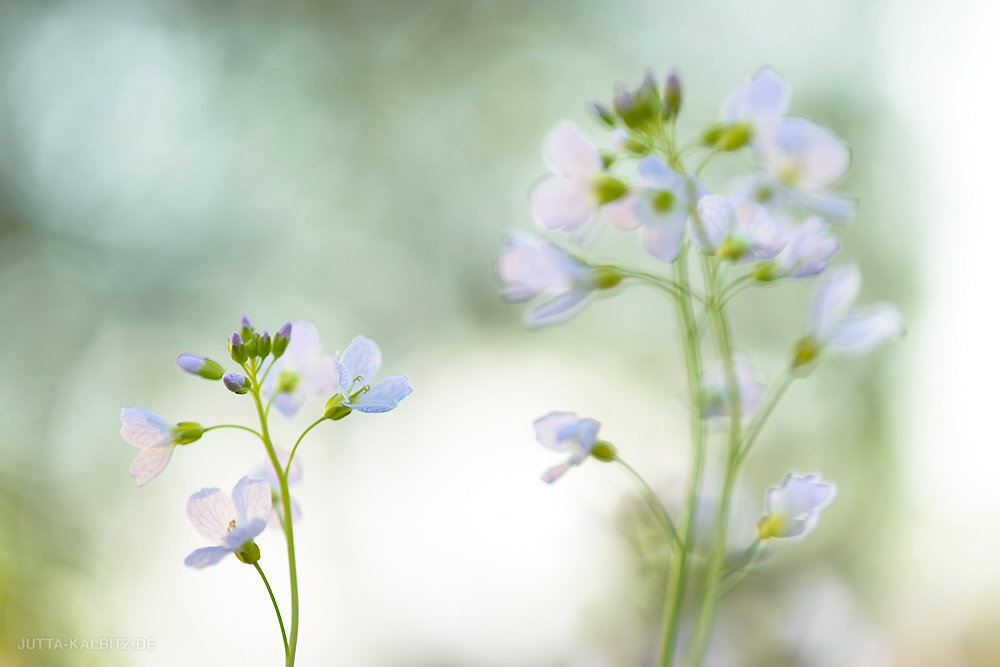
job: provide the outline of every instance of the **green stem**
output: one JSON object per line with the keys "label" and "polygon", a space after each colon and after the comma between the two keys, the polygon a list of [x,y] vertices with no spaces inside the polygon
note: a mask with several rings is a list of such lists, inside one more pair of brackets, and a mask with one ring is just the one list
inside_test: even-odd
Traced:
{"label": "green stem", "polygon": [[284,476],[287,478],[294,454],[295,454],[299,445],[302,441],[306,434],[310,432],[315,427],[324,421],[325,421],[326,417],[321,417],[310,425],[301,433],[290,452],[286,466],[284,470]]}
{"label": "green stem", "polygon": [[741,411],[740,398],[735,376],[733,351],[729,324],[720,301],[720,289],[715,278],[719,275],[708,259],[703,258],[703,268],[710,291],[710,321],[718,354],[723,365],[727,385],[729,420],[729,434],[722,491],[716,508],[711,549],[705,571],[701,607],[696,621],[689,662],[694,665],[702,665],[710,639],[719,597],[717,589],[726,550],[727,534],[731,498],[738,469],[741,438]]}
{"label": "green stem", "polygon": [[761,431],[765,423],[784,394],[791,385],[795,378],[791,373],[786,372],[772,390],[767,402],[760,410],[747,429],[742,448],[738,455],[738,463],[742,463]]}
{"label": "green stem", "polygon": [[261,436],[259,432],[251,428],[245,426],[232,424],[224,424],[222,425],[216,425],[204,428],[203,433],[218,429],[229,428],[242,430],[251,433],[261,439]]}
{"label": "green stem", "polygon": [[[685,355],[686,376],[690,398],[690,424],[692,440],[692,466],[684,518],[682,544],[686,547],[680,550],[676,563],[672,564],[664,602],[663,629],[661,639],[661,667],[671,666],[678,639],[678,631],[684,603],[688,566],[688,555],[693,545],[696,522],[696,508],[699,495],[704,461],[704,424],[701,412],[703,401],[701,382],[702,375],[695,320],[691,299],[686,293],[677,299],[677,304]],[[688,282],[686,248],[683,248],[675,264],[677,282],[687,288]]]}
{"label": "green stem", "polygon": [[637,484],[641,494],[649,507],[667,533],[676,549],[683,550],[684,546],[674,524],[665,508],[647,483],[638,472],[622,459],[616,456],[614,461],[627,471]]}
{"label": "green stem", "polygon": [[289,574],[291,605],[291,620],[289,630],[288,650],[285,663],[286,667],[293,667],[297,643],[299,619],[299,605],[296,561],[294,547],[294,538],[291,514],[291,504],[287,478],[277,457],[269,434],[265,412],[260,397],[260,386],[255,372],[251,367],[250,371],[251,393],[261,427],[261,438],[279,483],[279,493],[284,514],[282,525],[286,540]]}
{"label": "green stem", "polygon": [[765,551],[762,543],[759,539],[754,542],[741,559],[741,562],[738,567],[724,574],[718,584],[718,588],[715,594],[721,599],[727,595],[740,585],[753,569]]}
{"label": "green stem", "polygon": [[259,574],[265,585],[275,611],[282,637],[286,658],[288,655],[288,642],[282,617],[274,595],[270,585],[265,575],[258,562],[254,562],[253,564]]}

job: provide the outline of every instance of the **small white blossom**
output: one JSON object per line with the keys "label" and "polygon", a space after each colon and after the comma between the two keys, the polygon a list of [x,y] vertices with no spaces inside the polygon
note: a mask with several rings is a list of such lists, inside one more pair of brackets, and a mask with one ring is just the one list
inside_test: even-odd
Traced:
{"label": "small white blossom", "polygon": [[378,345],[360,334],[351,343],[337,361],[337,369],[339,381],[339,390],[343,396],[343,405],[360,412],[369,413],[383,413],[394,409],[398,403],[412,392],[408,378],[404,375],[394,375],[383,379],[376,383],[374,379],[382,363],[382,354]]}
{"label": "small white blossom", "polygon": [[274,362],[262,387],[262,393],[266,400],[273,396],[273,406],[286,417],[292,418],[306,402],[332,394],[337,384],[336,364],[333,356],[323,354],[318,333],[312,322],[297,321],[291,323],[290,339],[284,353]]}
{"label": "small white blossom", "polygon": [[143,486],[160,474],[165,468],[171,458],[174,448],[179,444],[191,442],[200,438],[202,430],[200,426],[192,422],[173,424],[154,412],[137,407],[122,407],[120,415],[122,424],[121,435],[125,441],[141,450],[131,463],[130,472],[139,486]]}
{"label": "small white blossom", "polygon": [[202,548],[194,551],[185,559],[185,565],[200,569],[216,563],[230,553],[239,553],[257,549],[249,545],[264,529],[271,512],[271,491],[267,482],[259,478],[243,477],[235,486],[230,497],[217,488],[205,488],[191,496],[187,503],[187,512],[189,519],[201,535],[218,546]]}
{"label": "small white blossom", "polygon": [[788,242],[779,254],[771,261],[758,268],[757,277],[762,280],[791,279],[809,277],[823,272],[840,247],[839,240],[831,233],[829,225],[819,217],[813,216],[804,221],[801,225],[791,228],[786,235]]}
{"label": "small white blossom", "polygon": [[700,198],[697,204],[696,211],[689,220],[690,234],[702,254],[714,254],[723,259],[735,262],[759,261],[769,259],[777,255],[787,243],[781,228],[764,207],[754,202],[740,199],[728,199],[720,195],[710,194]]}
{"label": "small white blossom", "polygon": [[836,496],[836,487],[831,483],[821,481],[818,475],[803,476],[788,473],[779,487],[772,487],[765,493],[765,514],[758,524],[758,535],[761,539],[798,537],[808,534],[814,527],[818,519],[819,512],[830,504]]}
{"label": "small white blossom", "polygon": [[542,476],[542,480],[550,484],[557,480],[572,467],[580,465],[590,454],[595,442],[600,423],[588,418],[579,418],[576,414],[568,412],[553,412],[534,421],[534,427],[538,441],[545,447],[557,451],[570,453],[570,457],[564,462],[547,470]]}
{"label": "small white blossom", "polygon": [[790,88],[786,80],[771,67],[764,67],[753,74],[745,77],[737,88],[728,96],[723,105],[721,114],[724,121],[731,123],[747,121],[754,125],[759,121],[783,116],[788,108],[790,96]]}

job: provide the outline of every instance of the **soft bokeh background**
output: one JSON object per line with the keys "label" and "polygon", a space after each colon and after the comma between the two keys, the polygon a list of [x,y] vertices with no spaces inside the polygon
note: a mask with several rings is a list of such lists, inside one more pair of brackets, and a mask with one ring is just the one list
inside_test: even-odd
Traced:
{"label": "soft bokeh background", "polygon": [[[614,80],[638,81],[646,67],[678,67],[686,87],[683,129],[696,130],[743,74],[770,62],[794,85],[793,111],[828,123],[853,146],[855,165],[844,188],[861,198],[860,215],[844,233],[842,257],[862,265],[865,300],[895,300],[907,315],[909,337],[866,359],[829,363],[789,393],[749,465],[736,518],[752,526],[763,490],[789,470],[821,470],[840,486],[840,497],[809,541],[780,548],[725,606],[713,658],[719,665],[1000,665],[1000,591],[996,420],[995,257],[1000,240],[994,210],[999,9],[986,1],[791,2],[354,2],[1,2],[0,7],[0,310],[6,321],[0,362],[0,663],[7,665],[277,664],[281,645],[259,580],[233,560],[201,573],[182,567],[183,556],[203,544],[183,513],[186,496],[203,486],[229,487],[262,459],[251,439],[224,431],[178,453],[165,475],[140,491],[126,472],[134,451],[118,437],[120,405],[147,406],[174,420],[250,421],[248,402],[171,368],[179,351],[224,357],[224,340],[244,312],[272,331],[290,317],[314,320],[332,353],[362,332],[382,344],[386,373],[407,372],[417,391],[393,414],[353,417],[318,431],[300,450],[306,476],[295,491],[305,513],[297,533],[303,594],[301,665],[401,666],[641,666],[656,643],[658,557],[629,484],[616,470],[590,462],[551,488],[536,478],[554,460],[532,441],[531,420],[555,408],[591,415],[670,502],[678,501],[686,477],[683,382],[670,305],[640,288],[597,303],[567,326],[529,333],[498,296],[491,265],[505,228],[531,228],[525,194],[543,171],[539,140],[559,117],[585,122],[584,102],[607,97]],[[802,324],[811,284],[749,295],[736,306],[738,339],[774,378]],[[17,650],[22,638],[143,638],[154,648],[137,652]],[[280,601],[287,605],[281,539],[270,533],[259,541]],[[631,238],[608,233],[603,248],[614,257],[639,256]],[[277,427],[285,442],[309,421]]]}

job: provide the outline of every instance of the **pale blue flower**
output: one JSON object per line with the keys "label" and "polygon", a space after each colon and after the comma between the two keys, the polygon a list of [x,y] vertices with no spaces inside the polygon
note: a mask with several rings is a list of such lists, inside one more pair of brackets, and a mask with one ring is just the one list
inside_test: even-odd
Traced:
{"label": "pale blue flower", "polygon": [[337,377],[336,363],[332,355],[323,354],[318,332],[312,322],[296,321],[291,323],[289,341],[283,354],[274,362],[262,387],[262,393],[266,400],[273,396],[273,405],[285,417],[293,417],[307,401],[329,396],[337,386]]}
{"label": "pale blue flower", "polygon": [[545,447],[557,451],[570,453],[570,457],[564,462],[547,470],[542,476],[542,480],[550,484],[557,480],[572,467],[580,465],[590,455],[595,443],[600,423],[588,418],[579,418],[575,413],[565,412],[553,412],[534,421],[534,427],[537,439]]}
{"label": "pale blue flower", "polygon": [[807,332],[806,345],[812,346],[810,359],[821,349],[845,355],[858,355],[866,353],[884,343],[902,336],[905,331],[902,316],[896,307],[887,303],[883,303],[852,309],[861,287],[860,271],[854,266],[845,266],[830,271],[818,289],[812,304]]}
{"label": "pale blue flower", "polygon": [[738,87],[728,96],[723,105],[721,114],[724,121],[731,123],[747,121],[754,125],[758,121],[783,116],[787,110],[790,98],[790,88],[786,80],[772,68],[764,67],[743,79]]}
{"label": "pale blue flower", "polygon": [[507,302],[518,303],[539,298],[539,303],[525,312],[525,319],[527,326],[540,327],[565,321],[582,310],[595,287],[592,269],[556,246],[536,237],[518,232],[511,232],[506,237],[506,245],[496,261],[496,274],[504,287],[502,296]]}
{"label": "pale blue flower", "polygon": [[367,413],[382,413],[394,409],[400,401],[412,392],[408,378],[404,375],[393,375],[374,384],[374,378],[382,364],[382,354],[377,344],[363,336],[359,335],[352,342],[337,361],[340,392],[343,396],[343,405],[357,411]]}
{"label": "pale blue flower", "polygon": [[818,475],[803,476],[788,473],[779,487],[772,487],[765,493],[765,515],[758,524],[758,535],[760,539],[797,537],[806,535],[814,528],[820,511],[832,503],[836,495],[836,486],[831,483],[821,481]]}
{"label": "pale blue flower", "polygon": [[605,213],[611,225],[626,231],[640,229],[640,241],[644,249],[653,256],[664,261],[672,262],[676,259],[684,236],[685,224],[692,205],[698,194],[705,194],[703,187],[674,172],[657,157],[647,157],[638,164],[639,183],[623,197],[606,205]]}
{"label": "pale blue flower", "polygon": [[271,492],[268,483],[262,479],[244,476],[235,486],[230,497],[217,488],[204,488],[190,497],[187,503],[187,512],[189,519],[201,535],[218,546],[202,548],[194,551],[185,559],[185,565],[200,569],[216,563],[230,553],[239,553],[258,552],[252,540],[263,531],[271,512]]}
{"label": "pale blue flower", "polygon": [[829,225],[819,217],[813,216],[804,221],[801,225],[789,229],[787,233],[788,242],[779,254],[772,260],[758,267],[754,275],[760,280],[793,279],[813,276],[825,270],[828,264],[840,248],[839,240],[831,233]]}
{"label": "pale blue flower", "polygon": [[787,241],[780,226],[763,206],[751,201],[736,198],[728,199],[720,195],[710,194],[700,198],[697,204],[696,211],[689,220],[690,233],[695,244],[703,254],[714,254],[720,258],[735,262],[744,262],[765,260],[776,256],[783,248]]}
{"label": "pale blue flower", "polygon": [[596,231],[601,205],[618,198],[625,192],[624,184],[607,174],[599,151],[579,130],[575,124],[563,120],[545,138],[543,145],[544,157],[554,173],[540,182],[532,191],[530,205],[533,218],[542,228],[572,232],[575,241],[584,243],[592,239]]}
{"label": "pale blue flower", "polygon": [[130,472],[139,486],[145,485],[161,473],[169,462],[175,447],[179,444],[187,444],[201,438],[202,427],[194,422],[171,423],[156,413],[145,409],[133,407],[122,407],[120,415],[122,425],[120,433],[125,441],[141,450],[131,463]]}

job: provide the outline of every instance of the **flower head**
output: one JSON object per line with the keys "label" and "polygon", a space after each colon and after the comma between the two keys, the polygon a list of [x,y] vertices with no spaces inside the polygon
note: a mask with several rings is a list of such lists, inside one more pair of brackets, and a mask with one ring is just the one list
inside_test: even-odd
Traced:
{"label": "flower head", "polygon": [[564,462],[547,470],[542,476],[542,480],[550,484],[557,480],[572,467],[580,465],[590,455],[597,441],[597,434],[601,423],[588,418],[579,418],[575,413],[565,412],[553,412],[534,421],[535,436],[542,445],[552,450],[570,453],[570,457]]}
{"label": "flower head", "polygon": [[194,442],[201,437],[203,430],[199,424],[192,422],[171,423],[159,415],[151,411],[134,407],[123,407],[120,414],[122,424],[121,435],[125,441],[141,450],[131,463],[130,472],[140,487],[144,485],[160,474],[168,463],[176,445]]}
{"label": "flower head", "polygon": [[794,279],[812,276],[824,271],[828,263],[838,251],[840,246],[839,240],[831,233],[829,225],[821,218],[813,216],[804,221],[801,225],[791,230],[787,236],[788,242],[779,254],[772,260],[757,267],[755,274],[758,280]]}
{"label": "flower head", "polygon": [[512,232],[506,236],[506,245],[496,262],[497,277],[504,285],[502,296],[508,302],[518,303],[542,297],[541,302],[526,312],[525,320],[528,326],[540,327],[565,321],[581,310],[585,305],[592,291],[597,288],[593,269],[551,243],[527,234]]}
{"label": "flower head", "polygon": [[692,194],[701,188],[674,172],[656,157],[647,157],[638,164],[639,183],[624,196],[605,207],[606,216],[612,225],[625,231],[641,229],[640,240],[643,247],[648,253],[659,259],[670,262],[676,259],[684,234],[685,223],[692,204]]}
{"label": "flower head", "polygon": [[359,335],[351,343],[338,360],[336,366],[344,405],[356,411],[368,413],[382,413],[394,409],[400,401],[412,392],[408,378],[404,375],[393,375],[374,384],[374,379],[381,365],[382,359],[381,351],[377,344],[363,336]]}
{"label": "flower head", "polygon": [[709,194],[700,198],[697,204],[696,211],[689,220],[692,239],[703,254],[714,254],[723,259],[735,262],[759,261],[769,259],[777,255],[787,243],[780,227],[765,208],[754,202],[741,199],[728,199],[720,195]]}
{"label": "flower head", "polygon": [[836,496],[836,487],[832,483],[822,482],[816,474],[803,476],[788,473],[779,487],[772,487],[765,493],[765,515],[758,524],[758,535],[760,539],[797,537],[805,535],[813,529],[818,519],[819,512],[830,504]]}
{"label": "flower head", "polygon": [[[738,353],[733,360],[733,372],[737,393],[741,417],[745,418],[751,416],[758,408],[763,397],[765,387],[759,367],[751,358]],[[730,416],[729,389],[725,367],[721,364],[704,373],[702,380],[703,394],[703,418],[717,418]]]}
{"label": "flower head", "polygon": [[531,211],[536,222],[545,229],[556,229],[572,232],[576,242],[586,242],[594,235],[601,206],[618,198],[625,194],[626,187],[621,181],[607,174],[602,158],[596,147],[584,137],[573,123],[565,121],[558,124],[545,138],[543,148],[545,159],[555,173],[539,183],[531,192]]}
{"label": "flower head", "polygon": [[187,556],[184,564],[200,569],[216,563],[230,553],[237,554],[243,562],[252,563],[259,559],[259,550],[252,540],[264,530],[271,512],[271,492],[268,483],[260,478],[243,477],[235,486],[230,497],[217,488],[204,488],[190,497],[187,503],[187,513],[191,522],[201,535],[218,546],[197,549]]}
{"label": "flower head", "polygon": [[798,343],[792,366],[802,366],[814,359],[821,350],[826,349],[839,354],[851,356],[864,354],[884,343],[902,336],[905,330],[901,314],[895,306],[885,303],[876,304],[862,308],[851,308],[858,295],[861,285],[860,271],[854,266],[846,266],[831,271],[820,285],[813,301],[808,325],[807,336]]}
{"label": "flower head", "polygon": [[317,399],[332,392],[336,386],[337,380],[336,365],[333,356],[322,354],[318,332],[311,322],[297,321],[292,323],[286,335],[284,326],[279,332],[280,340],[288,339],[287,347],[271,368],[262,387],[264,397],[269,398],[273,395],[273,405],[286,417],[293,417],[307,400]]}

